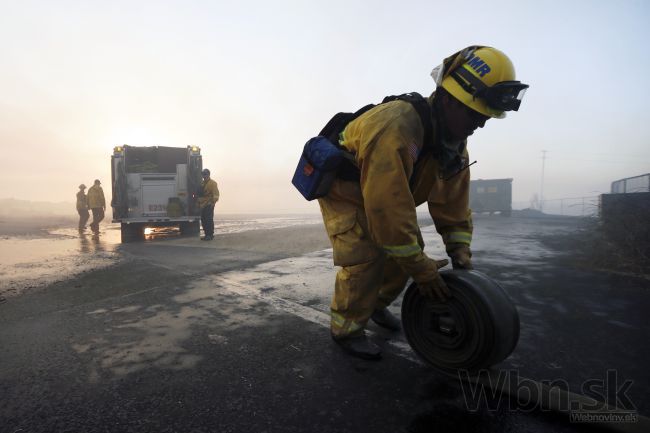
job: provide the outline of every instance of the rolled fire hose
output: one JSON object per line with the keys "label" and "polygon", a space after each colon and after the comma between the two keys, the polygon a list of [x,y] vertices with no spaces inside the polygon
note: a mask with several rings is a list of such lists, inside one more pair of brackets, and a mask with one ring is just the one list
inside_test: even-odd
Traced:
{"label": "rolled fire hose", "polygon": [[414,283],[406,291],[402,305],[402,318],[405,335],[414,351],[437,370],[448,375],[456,376],[458,370],[466,370],[471,374],[501,362],[511,354],[517,343],[519,336],[519,318],[516,308],[502,287],[484,274],[477,271],[461,271],[453,270],[440,272],[453,296],[446,302],[436,302],[426,297],[422,296]]}
{"label": "rolled fire hose", "polygon": [[[628,411],[610,406],[605,407],[592,398],[528,379],[519,378],[536,384],[538,392],[532,394],[528,388],[519,387],[508,380],[499,380],[499,371],[489,369],[504,360],[514,351],[519,337],[519,316],[512,300],[498,283],[479,271],[473,270],[449,270],[440,272],[452,295],[447,302],[438,302],[422,295],[414,282],[407,288],[402,305],[402,322],[405,335],[410,346],[422,359],[442,374],[482,385],[512,396],[520,401],[536,404],[540,409],[560,412],[568,414],[575,403],[580,407],[602,407],[593,411],[593,415],[606,415],[615,412],[622,413]],[[637,423],[601,422],[598,426],[625,433],[650,432],[650,419],[637,414]]]}

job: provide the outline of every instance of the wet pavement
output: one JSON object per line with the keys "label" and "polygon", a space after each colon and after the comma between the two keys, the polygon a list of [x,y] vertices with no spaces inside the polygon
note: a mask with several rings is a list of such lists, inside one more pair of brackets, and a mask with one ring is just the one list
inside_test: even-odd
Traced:
{"label": "wet pavement", "polygon": [[[567,431],[591,431],[595,425],[571,424],[566,417],[518,404],[507,397],[489,396],[474,408],[460,382],[442,377],[417,359],[400,333],[390,333],[370,324],[371,338],[383,347],[385,357],[380,363],[348,358],[329,338],[327,315],[335,271],[331,263],[331,249],[294,254],[269,246],[247,248],[218,237],[213,244],[170,236],[148,242],[118,246],[108,235],[97,243],[103,246],[89,255],[112,261],[111,267],[100,267],[11,298],[0,307],[0,432],[116,431],[233,432],[318,432]],[[573,249],[546,240],[567,237],[576,232],[577,222],[571,219],[533,220],[482,216],[475,221],[474,261],[477,268],[499,281],[516,303],[522,324],[520,341],[512,356],[497,367],[522,377],[561,383],[580,394],[584,385],[602,383],[616,373],[617,386],[585,389],[606,398],[627,381],[632,381],[625,394],[640,414],[650,415],[649,326],[645,317],[650,309],[650,281],[572,266]],[[432,225],[423,229],[427,253],[437,258],[445,255]],[[81,248],[79,239],[70,240],[70,248]],[[400,300],[391,308],[399,315]],[[291,227],[281,232],[290,237]]]}
{"label": "wet pavement", "polygon": [[19,295],[26,291],[39,289],[56,282],[62,281],[79,274],[113,265],[120,260],[120,255],[116,252],[120,239],[119,229],[115,227],[103,228],[100,235],[93,235],[89,230],[80,234],[76,229],[71,228],[50,230],[45,237],[5,236],[0,239],[0,296],[7,298]]}

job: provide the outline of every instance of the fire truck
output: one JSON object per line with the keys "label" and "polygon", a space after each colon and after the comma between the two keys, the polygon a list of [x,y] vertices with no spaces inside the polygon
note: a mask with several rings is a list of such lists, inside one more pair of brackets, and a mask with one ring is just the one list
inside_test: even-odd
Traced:
{"label": "fire truck", "polygon": [[200,228],[200,211],[197,201],[201,188],[202,159],[199,146],[177,147],[151,146],[134,146],[124,145],[115,147],[111,159],[112,200],[113,222],[121,223],[121,239],[123,243],[144,240],[145,228],[176,226],[180,229],[181,235],[198,235]]}

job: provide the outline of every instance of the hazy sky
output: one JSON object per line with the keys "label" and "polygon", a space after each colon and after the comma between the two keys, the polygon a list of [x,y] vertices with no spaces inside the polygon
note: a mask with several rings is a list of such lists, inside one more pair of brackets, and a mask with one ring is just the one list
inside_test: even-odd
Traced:
{"label": "hazy sky", "polygon": [[650,85],[646,84],[650,63],[650,1],[494,1],[487,2],[439,1],[204,1],[0,1],[0,198],[72,202],[79,183],[101,178],[106,194],[110,194],[110,153],[117,144],[183,146],[194,144],[201,146],[205,165],[211,169],[223,195],[216,212],[317,212],[318,204],[305,202],[289,183],[303,145],[336,111],[352,111],[385,95],[416,91],[428,95],[434,87],[429,71],[448,55],[472,43],[498,47],[512,58],[519,79],[531,85],[520,110],[503,120],[491,120],[469,139],[470,156],[478,161],[472,172],[472,178],[513,178],[514,202],[526,202],[540,190],[542,149],[548,150],[544,191],[545,198],[591,196],[608,191],[612,180],[650,172]]}

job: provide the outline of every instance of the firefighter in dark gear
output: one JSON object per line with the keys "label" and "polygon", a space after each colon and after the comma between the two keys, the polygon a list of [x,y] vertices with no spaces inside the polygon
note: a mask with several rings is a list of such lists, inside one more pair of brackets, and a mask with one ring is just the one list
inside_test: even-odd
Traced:
{"label": "firefighter in dark gear", "polygon": [[202,173],[203,178],[201,194],[198,200],[198,203],[201,210],[201,222],[204,232],[204,237],[200,239],[207,241],[214,239],[214,221],[213,217],[215,204],[219,199],[220,194],[219,193],[217,182],[210,178],[210,170],[204,169]]}
{"label": "firefighter in dark gear", "polygon": [[340,136],[339,143],[352,155],[360,173],[360,181],[336,179],[327,195],[319,199],[320,208],[333,249],[334,264],[341,267],[336,276],[335,291],[331,305],[331,333],[334,340],[352,355],[367,359],[378,359],[381,355],[380,349],[366,337],[364,330],[368,320],[372,319],[379,325],[395,330],[400,329],[400,321],[386,309],[399,295],[411,276],[422,293],[445,301],[451,294],[437,271],[449,261],[431,259],[423,253],[424,244],[416,219],[416,207],[426,201],[437,231],[441,236],[454,268],[471,269],[471,253],[472,225],[469,197],[470,174],[468,166],[467,138],[478,128],[482,128],[490,117],[503,118],[506,111],[517,110],[526,85],[516,82],[512,63],[505,54],[491,47],[471,46],[450,56],[431,73],[438,87],[428,99],[433,134],[430,142],[424,142],[425,129],[418,113],[410,102],[398,100],[380,104],[348,123]]}
{"label": "firefighter in dark gear", "polygon": [[95,235],[99,233],[99,223],[104,219],[106,204],[104,195],[100,180],[96,179],[93,186],[89,188],[87,196],[88,206],[92,210],[93,219],[90,226]]}
{"label": "firefighter in dark gear", "polygon": [[86,186],[83,184],[79,185],[79,190],[76,196],[76,208],[79,215],[79,220],[78,229],[81,233],[86,227],[86,224],[89,218],[88,202],[87,197],[85,192]]}

